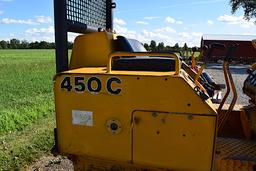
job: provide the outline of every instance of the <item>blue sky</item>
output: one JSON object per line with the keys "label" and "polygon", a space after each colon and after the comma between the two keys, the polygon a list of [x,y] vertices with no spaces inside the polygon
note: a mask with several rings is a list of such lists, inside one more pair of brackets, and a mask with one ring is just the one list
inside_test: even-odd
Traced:
{"label": "blue sky", "polygon": [[[201,37],[204,34],[217,34],[256,35],[256,26],[253,21],[248,22],[244,20],[242,10],[238,11],[235,15],[231,15],[231,8],[229,4],[229,0],[116,0],[117,6],[114,13],[114,24],[116,32],[123,35],[140,40],[142,42],[148,42],[153,39],[159,42],[164,42],[165,44],[172,45],[178,43],[182,46],[186,41],[189,46],[199,46]],[[3,39],[7,40],[14,37],[19,39],[32,41],[39,40],[54,41],[53,4],[53,0],[0,0],[0,39]],[[71,41],[75,35],[71,35],[70,37]]]}

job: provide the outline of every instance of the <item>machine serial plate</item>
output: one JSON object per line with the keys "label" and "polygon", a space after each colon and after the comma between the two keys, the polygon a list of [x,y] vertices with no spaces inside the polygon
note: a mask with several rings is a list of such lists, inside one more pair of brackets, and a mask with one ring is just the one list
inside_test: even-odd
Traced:
{"label": "machine serial plate", "polygon": [[92,126],[93,126],[93,113],[94,112],[88,111],[72,110],[72,123],[75,125]]}

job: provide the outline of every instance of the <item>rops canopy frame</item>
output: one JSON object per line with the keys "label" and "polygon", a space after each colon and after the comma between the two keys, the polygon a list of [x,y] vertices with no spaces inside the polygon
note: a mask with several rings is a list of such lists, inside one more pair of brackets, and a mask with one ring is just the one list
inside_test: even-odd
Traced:
{"label": "rops canopy frame", "polygon": [[67,43],[68,39],[67,32],[82,33],[95,32],[99,31],[103,29],[108,30],[113,30],[113,13],[112,9],[116,7],[116,4],[111,0],[54,0],[55,32],[56,54],[56,71],[57,73],[68,70],[68,48]]}

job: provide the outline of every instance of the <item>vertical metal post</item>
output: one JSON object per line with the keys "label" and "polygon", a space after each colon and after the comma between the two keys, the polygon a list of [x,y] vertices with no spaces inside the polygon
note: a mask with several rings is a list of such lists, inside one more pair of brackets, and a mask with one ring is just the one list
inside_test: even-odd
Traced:
{"label": "vertical metal post", "polygon": [[68,58],[67,31],[67,17],[66,4],[66,0],[54,0],[54,11],[55,31],[55,35],[56,51],[55,50],[56,57],[56,71],[57,73],[68,70]]}
{"label": "vertical metal post", "polygon": [[116,4],[112,2],[114,1],[112,0],[107,0],[106,3],[107,3],[106,6],[106,29],[114,30],[113,29],[113,8],[117,7],[116,6]]}

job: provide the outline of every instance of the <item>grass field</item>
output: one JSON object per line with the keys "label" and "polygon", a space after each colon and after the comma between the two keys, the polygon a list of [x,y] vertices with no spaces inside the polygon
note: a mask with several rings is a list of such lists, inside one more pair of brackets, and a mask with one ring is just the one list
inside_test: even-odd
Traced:
{"label": "grass field", "polygon": [[52,86],[52,79],[55,73],[54,54],[54,50],[0,50],[0,132],[0,170],[6,170],[21,169],[24,165],[28,164],[45,153],[49,152],[53,142],[52,133],[54,126],[54,106]]}

